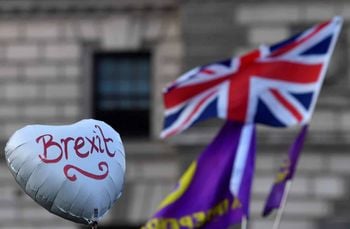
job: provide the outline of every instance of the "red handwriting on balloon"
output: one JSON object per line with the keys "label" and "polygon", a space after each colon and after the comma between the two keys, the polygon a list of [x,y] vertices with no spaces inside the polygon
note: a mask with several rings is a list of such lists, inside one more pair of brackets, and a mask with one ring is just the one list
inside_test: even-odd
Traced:
{"label": "red handwriting on balloon", "polygon": [[69,165],[64,166],[64,173],[67,178],[72,181],[78,180],[75,174],[71,175],[68,174],[69,170],[73,169],[76,170],[82,174],[86,176],[97,180],[101,180],[105,178],[108,174],[109,170],[108,165],[106,162],[100,162],[98,165],[100,171],[104,172],[104,168],[106,168],[106,170],[103,174],[99,175],[93,174],[81,169],[82,168],[77,167],[73,165],[67,164]]}
{"label": "red handwriting on balloon", "polygon": [[[75,137],[69,136],[64,138],[58,139],[54,139],[53,134],[44,134],[36,138],[36,142],[42,145],[43,150],[39,155],[39,157],[43,162],[48,164],[53,163],[57,163],[63,160],[69,160],[73,153],[80,158],[86,158],[95,153],[106,153],[109,157],[113,158],[116,152],[111,152],[109,147],[109,143],[113,143],[113,139],[106,137],[101,127],[95,124],[92,136],[81,136]],[[105,162],[100,162],[98,165],[100,171],[104,172],[103,166],[105,166],[106,170],[102,175],[96,175],[86,171],[80,168],[75,165],[68,165],[64,166],[64,173],[67,178],[72,181],[77,180],[76,175],[68,176],[68,170],[73,169],[90,178],[100,180],[105,178],[108,174],[108,164]],[[69,150],[70,146],[74,150]]]}

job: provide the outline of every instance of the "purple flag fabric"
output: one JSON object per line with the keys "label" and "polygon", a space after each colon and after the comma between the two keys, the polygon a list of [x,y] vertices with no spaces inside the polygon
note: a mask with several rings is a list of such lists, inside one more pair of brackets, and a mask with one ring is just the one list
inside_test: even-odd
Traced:
{"label": "purple flag fabric", "polygon": [[278,173],[274,184],[267,199],[263,213],[264,217],[269,215],[274,209],[278,209],[280,207],[284,193],[287,182],[291,180],[294,176],[298,161],[300,153],[303,147],[304,141],[307,133],[308,125],[304,125],[301,130],[290,149],[288,156],[288,159],[284,161],[280,168]]}
{"label": "purple flag fabric", "polygon": [[[247,217],[250,194],[250,190],[254,169],[255,145],[255,126],[251,125],[250,137],[242,141],[241,136],[243,131],[246,126],[242,124],[234,123],[228,120],[213,141],[191,165],[183,175],[172,193],[171,193],[163,200],[156,213],[142,228],[145,229],[161,229],[204,228],[208,229],[227,228],[231,225],[240,223],[243,217]],[[238,192],[239,198],[234,196],[230,188],[230,181],[236,157],[241,144],[247,144],[246,161],[247,166],[245,166],[242,174],[243,178],[240,183],[243,188]]]}

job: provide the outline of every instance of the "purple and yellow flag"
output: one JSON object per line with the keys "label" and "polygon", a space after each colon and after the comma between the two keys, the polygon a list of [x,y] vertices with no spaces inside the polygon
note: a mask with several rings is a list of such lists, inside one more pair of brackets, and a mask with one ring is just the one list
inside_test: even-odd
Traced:
{"label": "purple and yellow flag", "polygon": [[263,213],[264,217],[269,215],[274,209],[278,209],[280,206],[282,201],[286,186],[288,181],[291,181],[294,176],[297,166],[298,159],[301,151],[303,147],[304,142],[307,132],[308,127],[306,124],[301,130],[299,134],[292,145],[289,152],[288,157],[282,164],[276,177],[275,183],[273,186],[267,199]]}
{"label": "purple and yellow flag", "polygon": [[[145,229],[174,229],[197,228],[217,229],[218,228],[227,228],[231,225],[240,223],[243,217],[248,217],[250,193],[254,169],[255,145],[255,125],[243,125],[228,121],[223,127],[213,141],[189,167],[183,175],[172,193],[167,196],[160,205],[156,213],[142,228]],[[235,184],[241,188],[232,189],[231,175],[235,169],[234,160],[245,160],[244,167],[236,168],[236,173],[241,174],[236,179]]]}

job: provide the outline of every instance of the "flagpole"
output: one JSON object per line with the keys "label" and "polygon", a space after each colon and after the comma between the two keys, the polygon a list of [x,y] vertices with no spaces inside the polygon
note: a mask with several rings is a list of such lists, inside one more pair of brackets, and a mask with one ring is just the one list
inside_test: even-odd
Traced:
{"label": "flagpole", "polygon": [[247,219],[248,218],[244,217],[242,219],[241,225],[241,229],[248,229],[248,224]]}
{"label": "flagpole", "polygon": [[292,185],[292,180],[288,180],[286,183],[286,187],[284,192],[283,195],[281,203],[281,207],[278,209],[272,229],[278,229],[281,223],[282,218],[287,202],[288,195]]}

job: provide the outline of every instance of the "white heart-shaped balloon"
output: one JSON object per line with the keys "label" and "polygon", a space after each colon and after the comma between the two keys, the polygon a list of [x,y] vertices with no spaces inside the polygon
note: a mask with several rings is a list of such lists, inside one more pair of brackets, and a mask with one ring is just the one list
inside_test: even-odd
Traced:
{"label": "white heart-shaped balloon", "polygon": [[59,126],[35,125],[29,125],[15,132],[9,140],[5,149],[5,156],[9,169],[22,189],[34,200],[52,213],[75,222],[90,224],[97,221],[107,212],[122,193],[125,171],[125,154],[121,138],[115,130],[105,123],[100,121],[90,119],[81,121],[71,125]]}

